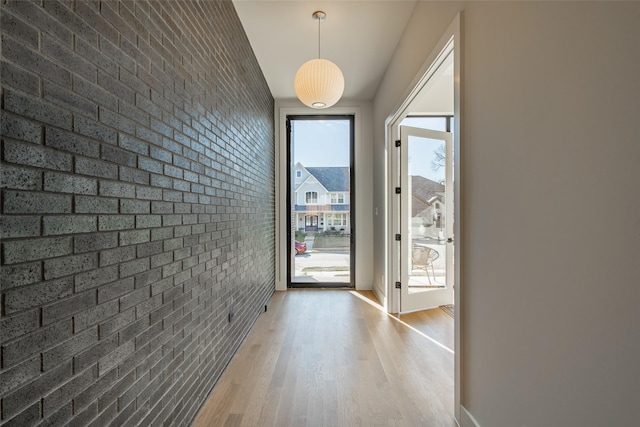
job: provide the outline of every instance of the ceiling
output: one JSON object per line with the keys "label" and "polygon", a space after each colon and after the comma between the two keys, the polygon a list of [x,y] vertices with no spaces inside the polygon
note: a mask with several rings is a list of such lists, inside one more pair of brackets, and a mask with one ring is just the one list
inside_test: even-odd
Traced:
{"label": "ceiling", "polygon": [[373,99],[414,8],[416,0],[353,0],[307,1],[232,0],[273,96],[276,100],[296,98],[293,86],[296,71],[304,62],[317,57],[318,35],[318,22],[312,18],[313,11],[322,10],[328,15],[321,23],[321,56],[336,63],[342,70],[345,80],[343,99],[366,101]]}

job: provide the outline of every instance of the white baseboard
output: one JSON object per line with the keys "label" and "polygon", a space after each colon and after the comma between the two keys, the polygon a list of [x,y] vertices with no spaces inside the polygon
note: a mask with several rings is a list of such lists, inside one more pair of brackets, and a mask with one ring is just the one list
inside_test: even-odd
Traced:
{"label": "white baseboard", "polygon": [[384,292],[379,287],[374,284],[373,289],[373,291],[377,298],[381,306],[386,307],[386,303],[385,299],[386,297]]}
{"label": "white baseboard", "polygon": [[461,405],[460,418],[459,423],[460,427],[480,427],[480,425],[464,406]]}

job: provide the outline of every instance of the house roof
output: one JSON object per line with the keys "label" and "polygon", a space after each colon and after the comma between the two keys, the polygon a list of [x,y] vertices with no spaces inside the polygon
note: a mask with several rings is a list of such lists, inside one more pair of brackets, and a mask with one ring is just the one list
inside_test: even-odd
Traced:
{"label": "house roof", "polygon": [[429,179],[418,175],[411,175],[412,191],[412,217],[420,216],[435,200],[442,200],[442,195],[445,191],[445,187],[444,185]]}
{"label": "house roof", "polygon": [[312,175],[330,192],[344,191],[346,192],[350,191],[350,175],[348,167],[306,167],[306,170]]}

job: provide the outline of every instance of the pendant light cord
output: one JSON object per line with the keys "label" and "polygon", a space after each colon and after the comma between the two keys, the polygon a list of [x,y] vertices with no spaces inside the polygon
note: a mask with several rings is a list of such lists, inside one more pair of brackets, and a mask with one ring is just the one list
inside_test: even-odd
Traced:
{"label": "pendant light cord", "polygon": [[318,57],[320,60],[321,56],[320,54],[321,50],[320,51],[321,43],[321,37],[320,30],[321,18],[319,15],[318,20]]}

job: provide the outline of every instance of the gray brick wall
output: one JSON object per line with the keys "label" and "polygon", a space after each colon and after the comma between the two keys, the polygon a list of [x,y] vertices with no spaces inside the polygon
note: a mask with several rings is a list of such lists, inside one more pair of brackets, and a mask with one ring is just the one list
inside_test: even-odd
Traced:
{"label": "gray brick wall", "polygon": [[[1,201],[0,426],[63,425],[188,425],[274,290],[274,139],[272,98],[230,1],[167,1],[1,0]],[[232,323],[227,320],[231,309],[235,314]]]}

